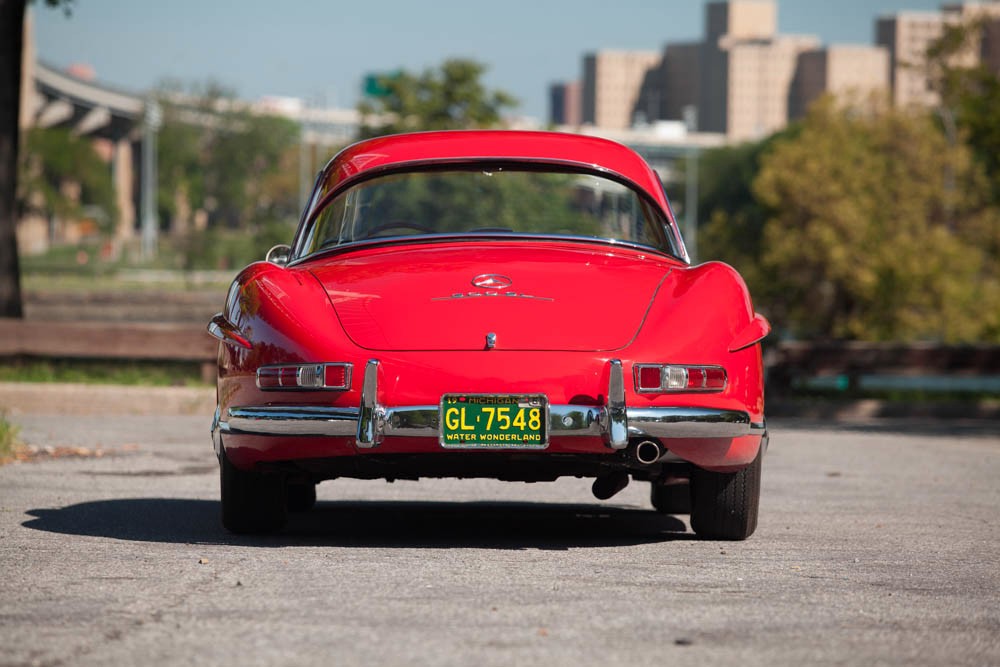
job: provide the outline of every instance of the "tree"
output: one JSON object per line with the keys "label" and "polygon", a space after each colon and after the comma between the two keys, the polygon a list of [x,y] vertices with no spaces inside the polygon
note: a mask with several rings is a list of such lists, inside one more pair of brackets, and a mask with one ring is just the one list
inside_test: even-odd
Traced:
{"label": "tree", "polygon": [[[16,237],[16,203],[19,139],[18,119],[20,106],[24,14],[27,0],[0,0],[0,317],[12,317],[19,318],[23,316]],[[73,0],[45,0],[45,4],[51,7],[62,6],[67,10]]]}
{"label": "tree", "polygon": [[768,311],[777,324],[800,336],[876,340],[934,339],[955,342],[1000,339],[1000,272],[997,255],[984,241],[1000,226],[997,210],[987,205],[989,187],[965,146],[950,144],[930,113],[884,109],[863,111],[840,106],[828,97],[812,107],[798,135],[778,141],[762,159],[760,172],[753,185],[756,198],[771,211],[763,231],[761,261],[781,298],[771,303]]}
{"label": "tree", "polygon": [[[71,218],[81,215],[83,204],[95,207],[102,212],[103,232],[110,231],[117,216],[113,187],[109,171],[89,140],[75,135],[67,128],[32,128],[26,132],[20,163],[19,186],[19,211],[31,211],[47,217]],[[71,197],[65,193],[69,184],[76,185],[80,195]]]}
{"label": "tree", "polygon": [[940,96],[939,116],[952,141],[963,140],[971,149],[993,183],[994,203],[1000,204],[1000,77],[978,57],[982,50],[982,42],[986,37],[986,23],[982,17],[946,26],[940,38],[932,42],[927,49],[925,68],[932,87]]}
{"label": "tree", "polygon": [[761,141],[717,148],[707,151],[699,161],[699,209],[705,217],[705,222],[699,222],[699,247],[701,257],[725,262],[736,268],[746,281],[758,303],[780,302],[780,293],[773,291],[776,283],[761,260],[764,249],[764,228],[773,211],[759,200],[754,191],[753,185],[764,158],[779,140],[794,137],[798,131],[798,125],[794,125]]}
{"label": "tree", "polygon": [[246,229],[274,219],[293,219],[298,215],[297,186],[294,158],[299,139],[299,127],[292,121],[279,117],[255,114],[245,110],[217,84],[197,88],[195,96],[183,95],[183,104],[177,102],[179,90],[161,90],[160,104],[165,114],[159,136],[160,211],[162,220],[175,219],[178,199],[184,199],[190,208],[204,212],[210,227],[239,228]]}
{"label": "tree", "polygon": [[503,111],[516,106],[517,100],[504,91],[488,91],[482,83],[481,78],[487,68],[481,64],[467,59],[448,59],[437,69],[426,69],[422,74],[414,74],[405,70],[376,78],[378,94],[362,101],[358,106],[363,121],[359,132],[362,138],[412,131],[483,128],[499,126]]}

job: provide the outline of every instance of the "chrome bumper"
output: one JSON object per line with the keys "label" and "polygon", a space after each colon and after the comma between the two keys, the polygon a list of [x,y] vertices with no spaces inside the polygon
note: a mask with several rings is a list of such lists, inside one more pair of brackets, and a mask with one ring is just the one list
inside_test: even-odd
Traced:
{"label": "chrome bumper", "polygon": [[[374,448],[387,436],[439,438],[439,405],[395,407],[380,406],[376,402],[378,362],[373,360],[366,365],[360,408],[311,406],[283,406],[231,407],[224,418],[217,410],[212,432],[219,434],[355,437],[358,448]],[[594,407],[567,405],[549,405],[549,434],[557,436],[601,437],[611,449],[625,449],[630,437],[673,438],[730,438],[751,435],[763,435],[766,429],[764,423],[754,423],[747,412],[688,407],[630,408],[626,407],[622,366],[614,359],[611,363],[608,399],[606,406]]]}

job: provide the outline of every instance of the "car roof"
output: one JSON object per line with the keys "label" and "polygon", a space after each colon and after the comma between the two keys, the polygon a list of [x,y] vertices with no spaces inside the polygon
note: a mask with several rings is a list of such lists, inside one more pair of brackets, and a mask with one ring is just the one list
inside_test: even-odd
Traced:
{"label": "car roof", "polygon": [[327,193],[374,172],[399,167],[492,159],[555,164],[608,173],[633,184],[661,206],[669,220],[673,217],[657,175],[640,156],[627,147],[606,139],[566,133],[505,130],[454,130],[390,135],[367,140],[348,146],[331,160],[322,173],[321,190]]}

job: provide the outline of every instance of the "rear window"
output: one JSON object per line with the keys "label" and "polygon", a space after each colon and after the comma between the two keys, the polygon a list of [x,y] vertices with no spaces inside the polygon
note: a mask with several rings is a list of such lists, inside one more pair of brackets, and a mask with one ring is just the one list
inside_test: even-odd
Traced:
{"label": "rear window", "polygon": [[316,215],[299,240],[295,255],[300,258],[328,248],[370,240],[411,236],[446,235],[539,235],[612,240],[647,246],[675,255],[664,219],[658,208],[638,193],[620,182],[594,174],[542,171],[499,165],[487,168],[416,171],[384,175],[359,184],[339,194]]}

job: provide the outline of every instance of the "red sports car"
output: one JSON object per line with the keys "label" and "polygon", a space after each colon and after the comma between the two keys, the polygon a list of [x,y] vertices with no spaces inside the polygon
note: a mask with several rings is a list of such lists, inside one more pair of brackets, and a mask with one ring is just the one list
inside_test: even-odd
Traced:
{"label": "red sports car", "polygon": [[278,246],[239,274],[208,330],[221,341],[213,441],[221,466],[222,524],[234,532],[273,531],[283,526],[287,511],[305,511],[315,503],[317,482],[341,477],[394,480],[427,477],[483,477],[526,482],[550,481],[568,475],[594,478],[593,493],[607,500],[633,480],[650,482],[652,505],[661,512],[690,514],[694,533],[716,539],[745,539],[756,528],[762,459],[766,446],[760,342],[770,330],[766,320],[754,312],[745,283],[733,269],[719,262],[691,265],[659,178],[637,154],[618,144],[597,138],[542,132],[464,131],[396,135],[364,141],[344,149],[321,171],[291,246]]}

